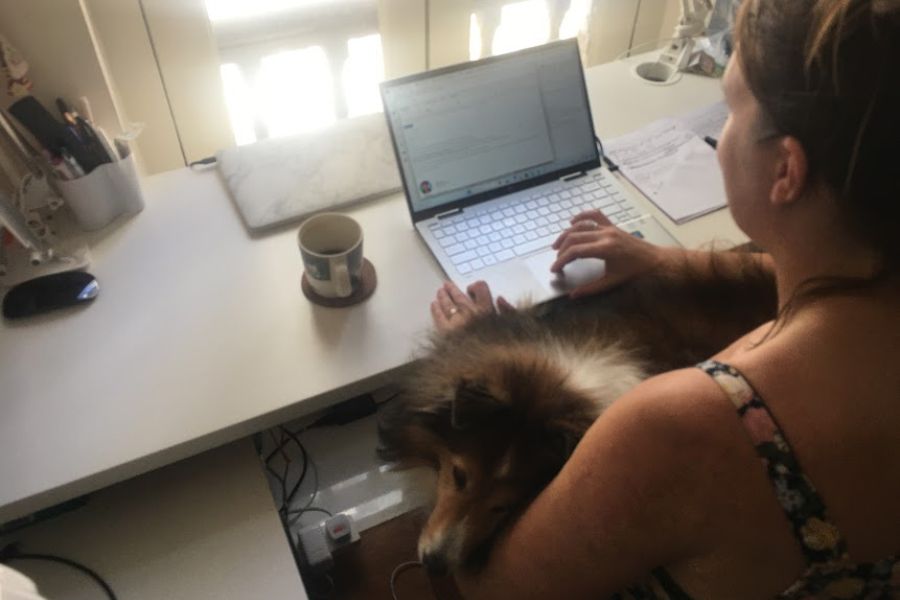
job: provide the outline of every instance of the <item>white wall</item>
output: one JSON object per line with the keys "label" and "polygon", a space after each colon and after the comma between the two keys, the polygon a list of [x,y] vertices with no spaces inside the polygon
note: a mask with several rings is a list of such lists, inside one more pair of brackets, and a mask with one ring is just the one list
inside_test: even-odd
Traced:
{"label": "white wall", "polygon": [[138,0],[83,0],[96,43],[111,83],[111,91],[119,107],[121,120],[127,123],[143,123],[145,128],[136,142],[144,173],[151,174],[183,167],[185,163],[180,146],[178,134],[167,103],[165,92],[141,12]]}
{"label": "white wall", "polygon": [[[23,55],[30,66],[29,76],[34,83],[33,95],[49,110],[55,113],[55,99],[62,96],[73,103],[79,96],[88,96],[96,122],[105,129],[117,132],[120,128],[119,117],[98,59],[80,2],[76,0],[0,0],[0,31]],[[8,104],[9,98],[3,93],[4,107]]]}

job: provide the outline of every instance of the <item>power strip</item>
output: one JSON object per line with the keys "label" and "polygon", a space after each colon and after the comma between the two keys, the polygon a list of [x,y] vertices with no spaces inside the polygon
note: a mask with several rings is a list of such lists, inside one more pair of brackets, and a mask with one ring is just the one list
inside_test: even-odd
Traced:
{"label": "power strip", "polygon": [[337,514],[316,525],[300,531],[298,537],[298,542],[307,565],[311,570],[318,571],[328,570],[333,567],[333,552],[360,540],[360,536],[352,519],[344,514]]}

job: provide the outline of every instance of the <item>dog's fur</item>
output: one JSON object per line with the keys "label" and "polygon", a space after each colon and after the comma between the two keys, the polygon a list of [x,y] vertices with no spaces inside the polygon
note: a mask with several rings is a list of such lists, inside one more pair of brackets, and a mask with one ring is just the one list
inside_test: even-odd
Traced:
{"label": "dog's fur", "polygon": [[408,466],[426,464],[438,473],[436,503],[419,540],[419,555],[431,572],[444,572],[481,563],[497,533],[529,503],[557,474],[586,430],[609,404],[651,374],[690,365],[706,358],[775,314],[774,282],[749,259],[735,277],[719,275],[714,267],[703,275],[686,272],[643,279],[604,295],[573,302],[566,300],[509,314],[484,315],[451,334],[436,336],[399,397],[382,410],[379,425],[381,457]]}

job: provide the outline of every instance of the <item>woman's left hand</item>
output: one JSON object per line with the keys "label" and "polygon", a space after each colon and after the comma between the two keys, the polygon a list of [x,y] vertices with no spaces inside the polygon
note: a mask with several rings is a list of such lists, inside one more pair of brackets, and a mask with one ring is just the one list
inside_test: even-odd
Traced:
{"label": "woman's left hand", "polygon": [[467,325],[474,317],[495,312],[498,307],[502,311],[516,310],[513,306],[500,296],[497,300],[497,308],[495,308],[492,294],[486,282],[478,281],[468,286],[467,293],[463,293],[453,282],[447,281],[438,291],[435,299],[431,304],[431,312],[434,323],[439,332],[445,333]]}

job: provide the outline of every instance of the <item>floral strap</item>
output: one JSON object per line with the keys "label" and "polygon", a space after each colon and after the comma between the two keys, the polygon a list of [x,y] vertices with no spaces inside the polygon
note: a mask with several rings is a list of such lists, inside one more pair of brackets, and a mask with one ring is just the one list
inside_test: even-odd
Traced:
{"label": "floral strap", "polygon": [[847,559],[846,543],[836,526],[827,518],[825,505],[815,488],[803,472],[792,450],[768,408],[746,379],[734,367],[712,360],[696,365],[715,380],[733,403],[744,427],[751,439],[773,485],[778,500],[791,524],[810,565]]}

